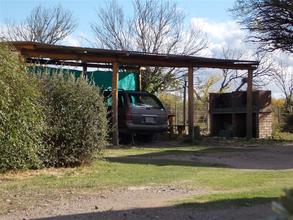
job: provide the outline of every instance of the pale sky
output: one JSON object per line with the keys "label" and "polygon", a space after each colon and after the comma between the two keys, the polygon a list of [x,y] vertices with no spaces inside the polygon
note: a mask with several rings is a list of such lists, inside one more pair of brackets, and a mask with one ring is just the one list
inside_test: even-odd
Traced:
{"label": "pale sky", "polygon": [[[222,47],[226,47],[235,48],[240,50],[244,50],[249,54],[253,47],[245,42],[246,33],[234,19],[228,9],[233,7],[234,1],[232,0],[176,0],[178,7],[186,14],[186,26],[191,25],[199,25],[203,31],[207,34],[209,42],[209,48],[201,53],[201,55],[212,57],[219,57]],[[104,2],[104,0],[0,0],[0,29],[6,21],[12,21],[19,22],[22,20],[29,14],[32,8],[40,4],[42,4],[49,7],[60,4],[65,8],[71,10],[78,23],[78,28],[73,34],[64,40],[63,44],[74,46],[89,46],[84,37],[90,40],[94,37],[93,36],[91,31],[90,24],[95,21],[97,10]],[[116,1],[124,7],[126,14],[132,14],[132,0],[118,0]],[[286,55],[277,53],[270,56],[280,58],[289,63],[290,69],[292,72],[293,60],[292,55]],[[278,90],[273,84],[269,84],[266,89],[271,89],[275,97],[280,97],[280,94]]]}

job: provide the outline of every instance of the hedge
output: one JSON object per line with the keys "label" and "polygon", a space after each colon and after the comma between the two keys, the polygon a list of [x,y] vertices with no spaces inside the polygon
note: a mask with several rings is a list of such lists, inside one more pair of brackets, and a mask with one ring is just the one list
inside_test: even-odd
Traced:
{"label": "hedge", "polygon": [[0,98],[0,173],[9,170],[35,168],[41,166],[41,162],[38,157],[38,153],[41,146],[42,134],[44,127],[44,119],[42,111],[42,107],[39,102],[40,94],[38,87],[38,83],[35,78],[29,76],[26,72],[24,64],[19,59],[18,54],[12,52],[8,45],[0,44],[0,89],[1,93]]}
{"label": "hedge", "polygon": [[49,167],[74,166],[91,162],[101,151],[106,146],[107,130],[106,108],[98,88],[88,83],[86,79],[82,78],[77,79],[73,76],[62,72],[50,76],[46,74],[39,76],[28,74],[25,64],[21,61],[19,55],[15,52],[7,45],[0,43],[0,89],[1,93],[0,100],[0,172],[4,172],[10,170],[39,168],[45,166]]}

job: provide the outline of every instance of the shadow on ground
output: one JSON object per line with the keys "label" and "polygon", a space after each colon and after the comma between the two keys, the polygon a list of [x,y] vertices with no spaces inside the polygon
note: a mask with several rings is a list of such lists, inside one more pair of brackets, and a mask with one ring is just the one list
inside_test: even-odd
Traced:
{"label": "shadow on ground", "polygon": [[181,220],[186,219],[196,219],[201,220],[218,219],[233,220],[231,219],[244,220],[250,219],[251,220],[265,219],[272,214],[270,203],[274,198],[268,198],[258,197],[260,198],[245,199],[223,200],[214,202],[200,203],[190,203],[174,206],[151,208],[137,208],[126,210],[119,210],[97,211],[95,212],[56,216],[45,218],[38,218],[41,220],[69,220],[73,219],[88,220],[110,219],[112,220],[121,219],[134,220],[138,219],[142,220],[151,219]]}
{"label": "shadow on ground", "polygon": [[135,155],[131,155],[118,157],[106,157],[107,160],[113,162],[136,164],[150,164],[160,166],[183,166],[206,167],[221,167],[226,168],[249,169],[263,169],[270,170],[293,169],[293,160],[291,159],[293,155],[293,146],[284,146],[280,147],[274,146],[267,146],[265,147],[212,147],[194,151],[182,150],[167,150],[159,152]]}
{"label": "shadow on ground", "polygon": [[108,157],[104,158],[111,162],[127,163],[132,164],[150,164],[160,166],[167,166],[171,165],[178,166],[189,166],[206,167],[210,166],[217,167],[229,167],[228,165],[215,163],[201,163],[197,161],[196,162],[195,156],[200,154],[201,151],[196,152],[198,151],[168,150],[164,150],[166,151],[151,153],[141,154],[137,155],[133,155],[118,157]]}

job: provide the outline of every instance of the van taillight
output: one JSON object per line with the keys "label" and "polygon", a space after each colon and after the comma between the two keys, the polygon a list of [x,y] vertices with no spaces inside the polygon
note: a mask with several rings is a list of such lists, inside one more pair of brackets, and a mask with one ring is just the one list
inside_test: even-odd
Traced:
{"label": "van taillight", "polygon": [[132,120],[132,112],[131,108],[128,108],[126,112],[126,120]]}

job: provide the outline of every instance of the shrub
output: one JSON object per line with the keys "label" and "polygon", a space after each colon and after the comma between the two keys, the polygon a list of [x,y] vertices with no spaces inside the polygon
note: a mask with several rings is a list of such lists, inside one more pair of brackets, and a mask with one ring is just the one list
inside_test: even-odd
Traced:
{"label": "shrub", "polygon": [[46,122],[48,127],[45,136],[45,146],[42,152],[41,157],[46,166],[53,166],[57,167],[64,166],[74,166],[90,162],[102,149],[106,145],[107,128],[106,109],[103,102],[103,98],[99,93],[98,88],[90,84],[83,78],[76,79],[73,75],[60,73],[49,76],[42,76],[40,79],[41,90],[43,95],[42,102],[45,108]]}
{"label": "shrub", "polygon": [[44,125],[43,121],[43,117],[40,104],[38,102],[40,95],[37,81],[26,73],[25,66],[20,61],[18,54],[14,53],[8,45],[0,44],[0,89],[1,93],[0,100],[0,172],[16,169],[35,168],[40,166],[40,161],[38,158],[38,154],[41,144],[41,134]]}

